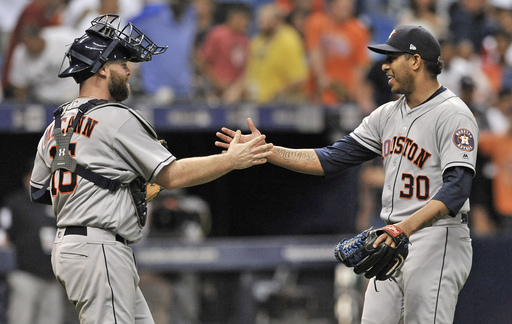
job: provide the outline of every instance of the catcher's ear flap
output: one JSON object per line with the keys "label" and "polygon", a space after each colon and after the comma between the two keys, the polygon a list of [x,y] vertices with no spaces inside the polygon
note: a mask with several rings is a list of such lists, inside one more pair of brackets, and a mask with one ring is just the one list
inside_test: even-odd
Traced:
{"label": "catcher's ear flap", "polygon": [[371,254],[366,258],[361,261],[356,265],[354,267],[354,271],[356,274],[360,274],[366,272],[376,265],[378,263],[385,257],[387,256],[388,251],[387,247],[390,247],[386,244],[384,243],[380,243],[374,250],[372,254]]}

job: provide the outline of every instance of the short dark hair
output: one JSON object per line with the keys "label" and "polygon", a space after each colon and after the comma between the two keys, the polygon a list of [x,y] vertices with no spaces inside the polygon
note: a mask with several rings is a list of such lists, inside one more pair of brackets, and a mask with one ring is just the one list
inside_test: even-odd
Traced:
{"label": "short dark hair", "polygon": [[[444,68],[444,62],[441,60],[436,61],[438,62],[433,62],[425,59],[421,60],[424,62],[427,72],[434,78],[441,73],[443,68]],[[405,57],[407,60],[413,56],[413,55],[408,53],[404,53]]]}
{"label": "short dark hair", "polygon": [[433,77],[437,77],[440,73],[441,75],[442,70],[444,67],[444,62],[441,60],[435,63],[427,60],[423,61],[425,62],[426,69]]}

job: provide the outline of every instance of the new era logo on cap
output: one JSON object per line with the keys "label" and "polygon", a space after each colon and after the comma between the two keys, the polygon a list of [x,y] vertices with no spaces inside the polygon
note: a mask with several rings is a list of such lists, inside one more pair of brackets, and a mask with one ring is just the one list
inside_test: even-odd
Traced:
{"label": "new era logo on cap", "polygon": [[437,39],[432,34],[422,27],[420,26],[405,25],[398,27],[391,32],[388,39],[385,44],[381,44],[368,46],[369,49],[380,54],[399,53],[419,54],[424,59],[436,63],[438,62],[440,55],[440,45]]}

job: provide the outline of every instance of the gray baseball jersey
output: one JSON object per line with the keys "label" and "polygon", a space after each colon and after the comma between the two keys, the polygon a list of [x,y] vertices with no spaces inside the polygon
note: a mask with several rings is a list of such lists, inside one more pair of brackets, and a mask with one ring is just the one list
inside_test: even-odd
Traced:
{"label": "gray baseball jersey", "polygon": [[[119,240],[119,236],[131,242],[137,242],[142,236],[129,183],[140,175],[149,182],[153,182],[163,167],[176,159],[144,127],[137,117],[127,109],[112,105],[104,106],[99,105],[89,110],[79,121],[72,135],[69,145],[70,155],[82,166],[106,178],[118,180],[122,185],[116,190],[112,191],[100,187],[74,173],[61,169],[51,174],[52,158],[59,154],[54,136],[54,122],[47,128],[38,145],[30,186],[41,189],[49,177],[52,177],[50,188],[52,203],[59,227],[52,250],[52,265],[55,276],[65,289],[69,300],[74,304],[81,323],[93,324],[108,323],[154,324],[149,308],[138,286],[139,280],[132,249]],[[66,107],[61,119],[63,132],[70,127],[80,105],[88,100],[77,99]]]}
{"label": "gray baseball jersey", "polygon": [[[351,133],[352,137],[363,146],[382,156],[385,173],[385,182],[383,190],[381,218],[388,223],[396,223],[410,216],[428,203],[443,186],[443,173],[448,167],[459,166],[475,169],[477,146],[479,131],[473,115],[463,101],[448,90],[446,90],[411,110],[403,95],[399,100],[385,104],[364,119],[361,125]],[[363,324],[432,323],[452,323],[459,292],[466,280],[471,268],[472,252],[469,227],[461,222],[461,215],[469,210],[469,201],[466,201],[455,217],[448,216],[410,236],[410,253],[403,266],[397,273],[393,280],[381,281],[368,285],[362,319]]]}
{"label": "gray baseball jersey", "polygon": [[[136,117],[127,110],[117,107],[92,108],[82,119],[70,140],[70,152],[79,164],[110,179],[117,179],[123,184],[119,189],[113,192],[98,187],[92,183],[70,172],[62,170],[56,171],[51,186],[52,202],[58,227],[79,226],[97,227],[109,230],[132,242],[138,241],[141,237],[141,230],[138,225],[134,206],[128,184],[139,175],[150,182],[154,182],[157,174],[165,166],[176,158],[170,153],[151,136]],[[46,130],[38,145],[37,154],[31,179],[31,187],[40,188],[51,175],[51,162],[56,150],[52,123]],[[67,107],[62,119],[62,130],[66,129],[77,112],[77,107],[88,100],[80,99],[74,101]]]}
{"label": "gray baseball jersey", "polygon": [[[460,98],[448,89],[414,109],[409,108],[403,95],[399,100],[385,104],[363,120],[362,124],[350,134],[353,138],[368,149],[382,156],[385,173],[385,181],[383,189],[381,218],[388,223],[397,223],[408,217],[427,203],[439,190],[443,184],[443,173],[448,167],[461,166],[475,170],[478,135],[478,127],[472,113]],[[447,216],[436,224],[460,224],[460,218]],[[459,212],[463,213],[469,211],[469,201],[467,201]]]}

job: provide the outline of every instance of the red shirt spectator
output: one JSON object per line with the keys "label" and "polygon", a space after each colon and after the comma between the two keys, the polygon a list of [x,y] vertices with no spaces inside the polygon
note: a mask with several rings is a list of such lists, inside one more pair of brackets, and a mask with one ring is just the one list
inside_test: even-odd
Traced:
{"label": "red shirt spectator", "polygon": [[247,58],[249,39],[246,34],[241,34],[234,31],[227,26],[220,25],[212,29],[208,35],[203,46],[203,53],[208,67],[209,73],[212,78],[216,79],[219,84],[229,84],[235,81],[243,73]]}
{"label": "red shirt spectator", "polygon": [[251,21],[250,10],[244,6],[236,6],[229,9],[225,23],[219,25],[213,28],[206,36],[199,54],[200,68],[206,78],[213,86],[215,95],[222,98],[224,94],[229,88],[242,81],[244,76],[245,68],[248,56],[250,39],[248,35],[248,27]]}

